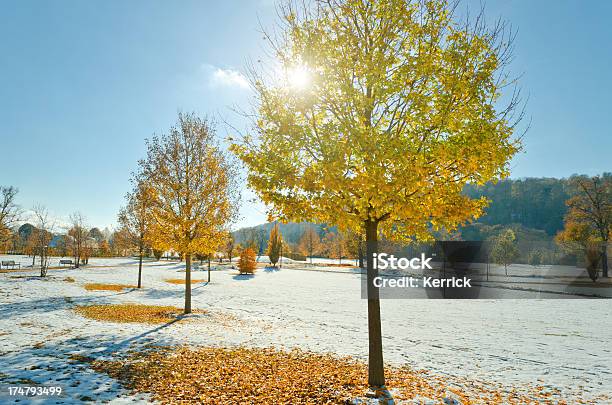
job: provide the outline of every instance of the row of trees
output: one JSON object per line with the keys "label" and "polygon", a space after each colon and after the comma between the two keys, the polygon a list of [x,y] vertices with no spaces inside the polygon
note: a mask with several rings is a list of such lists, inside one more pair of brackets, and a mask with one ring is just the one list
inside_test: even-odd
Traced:
{"label": "row of trees", "polygon": [[[604,173],[596,176],[573,176],[566,181],[569,198],[565,202],[568,208],[565,216],[563,229],[557,233],[555,240],[565,253],[574,256],[580,261],[584,261],[587,272],[593,281],[597,280],[600,267],[603,278],[609,277],[608,252],[612,235],[612,173]],[[507,275],[507,266],[519,258],[520,252],[517,246],[517,238],[513,229],[505,229],[489,239],[493,242],[492,260],[505,266]],[[540,265],[551,252],[547,249],[539,248],[537,241],[527,255],[527,263],[534,265]]]}
{"label": "row of trees", "polygon": [[[61,256],[72,256],[76,267],[88,263],[89,257],[94,254],[113,254],[111,244],[98,228],[89,229],[86,225],[84,216],[77,212],[69,216],[69,225],[60,227],[44,205],[37,205],[33,206],[28,216],[29,222],[17,227],[24,218],[25,214],[21,207],[15,202],[18,191],[15,187],[0,187],[1,200],[0,211],[0,250],[9,252],[27,254],[32,257],[32,267],[35,267],[38,258],[41,277],[46,277],[49,264],[49,257],[54,255]],[[63,228],[63,232],[57,234],[56,232]],[[120,249],[119,245],[115,244],[116,250]]]}
{"label": "row of trees", "polygon": [[[265,227],[249,228],[240,232],[244,242],[236,244],[232,233],[228,234],[229,245],[238,255],[242,248],[250,248],[259,256],[266,254],[270,257],[270,247],[274,244],[282,248],[286,256],[297,258],[302,256],[312,261],[312,257],[323,257],[335,259],[341,263],[344,258],[358,258],[360,262],[365,250],[363,235],[350,231],[328,230],[324,228],[309,224],[302,229],[301,235],[293,235],[298,238],[294,244],[283,239],[282,245],[273,239],[281,234],[280,225],[276,221],[271,227],[268,235],[265,231]],[[225,250],[225,254],[228,258],[231,252]]]}
{"label": "row of trees", "polygon": [[[507,274],[507,267],[514,263],[526,263],[536,266],[543,264],[585,264],[591,278],[597,279],[597,265],[601,266],[603,276],[607,277],[608,261],[606,247],[609,243],[611,218],[610,173],[606,173],[596,176],[573,176],[567,179],[541,179],[545,185],[562,185],[566,198],[563,202],[567,207],[562,230],[554,238],[548,235],[545,230],[532,229],[517,223],[488,225],[484,223],[476,223],[452,233],[439,232],[435,234],[436,239],[447,240],[487,240],[491,249],[490,258],[493,262],[504,265]],[[334,258],[340,261],[345,257],[356,258],[363,256],[363,236],[355,232],[326,231],[324,227],[306,224],[298,238],[296,243],[287,243],[285,251],[287,255],[298,253],[310,259],[314,256]],[[247,237],[245,245],[256,251],[264,251],[260,244],[267,243],[264,227],[245,229]],[[522,186],[538,184],[537,179],[527,179]],[[504,181],[508,184],[523,184],[520,182]]]}

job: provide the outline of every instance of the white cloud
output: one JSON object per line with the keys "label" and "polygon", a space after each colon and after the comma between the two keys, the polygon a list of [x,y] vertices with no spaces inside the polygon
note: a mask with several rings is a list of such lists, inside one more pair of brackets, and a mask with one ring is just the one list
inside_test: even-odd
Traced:
{"label": "white cloud", "polygon": [[209,65],[204,65],[204,68],[208,75],[209,79],[209,85],[213,87],[236,87],[244,89],[249,89],[249,83],[246,77],[238,71],[231,69],[225,69]]}

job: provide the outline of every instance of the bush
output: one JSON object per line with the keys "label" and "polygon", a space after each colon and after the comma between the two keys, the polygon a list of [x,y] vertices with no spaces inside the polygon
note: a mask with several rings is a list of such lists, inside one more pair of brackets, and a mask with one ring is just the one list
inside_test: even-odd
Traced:
{"label": "bush", "polygon": [[589,276],[594,283],[598,277],[598,269],[599,263],[601,259],[601,251],[599,246],[595,243],[589,243],[586,248],[585,253],[586,265],[586,269]]}
{"label": "bush", "polygon": [[238,267],[241,274],[243,273],[250,274],[254,274],[256,267],[256,254],[252,248],[246,248],[241,252],[238,264]]}

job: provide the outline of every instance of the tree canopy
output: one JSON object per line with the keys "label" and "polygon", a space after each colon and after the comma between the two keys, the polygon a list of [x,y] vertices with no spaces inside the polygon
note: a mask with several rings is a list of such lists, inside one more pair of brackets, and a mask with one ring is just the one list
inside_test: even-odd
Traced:
{"label": "tree canopy", "polygon": [[[480,184],[508,175],[508,161],[520,147],[512,137],[515,122],[510,122],[516,99],[506,108],[499,108],[498,99],[507,82],[503,70],[509,51],[502,25],[488,30],[482,21],[460,24],[454,20],[450,6],[444,1],[410,2],[402,0],[376,1],[330,1],[317,3],[316,9],[299,10],[289,6],[285,11],[283,37],[270,40],[285,80],[267,81],[264,75],[257,76],[254,82],[259,109],[255,130],[232,148],[250,169],[249,183],[271,207],[270,216],[286,220],[311,220],[358,229],[365,220],[380,221],[382,230],[389,236],[428,238],[432,229],[454,228],[460,223],[481,214],[486,203],[484,199],[471,199],[460,192],[466,183]],[[296,87],[295,70],[308,77],[307,85]]]}

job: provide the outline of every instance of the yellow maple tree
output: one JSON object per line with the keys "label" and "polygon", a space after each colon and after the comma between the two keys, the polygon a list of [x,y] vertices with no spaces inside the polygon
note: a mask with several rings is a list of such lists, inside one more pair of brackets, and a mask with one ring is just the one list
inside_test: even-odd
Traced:
{"label": "yellow maple tree", "polygon": [[182,253],[185,258],[185,313],[191,313],[191,261],[194,254],[212,254],[223,241],[227,232],[227,227],[236,216],[239,197],[237,186],[235,166],[231,164],[230,157],[218,145],[215,139],[214,129],[208,120],[199,118],[193,114],[179,114],[177,125],[171,128],[167,134],[153,137],[147,144],[147,157],[139,162],[140,170],[137,176],[140,182],[150,189],[154,197],[150,227],[146,237],[154,248],[162,250],[172,250]]}
{"label": "yellow maple tree", "polygon": [[320,222],[337,225],[341,229],[365,230],[367,252],[369,351],[369,384],[374,387],[384,386],[384,378],[378,290],[371,283],[377,275],[372,259],[380,235],[399,240],[431,240],[432,230],[451,229],[482,214],[488,201],[471,199],[461,193],[465,183],[480,184],[508,176],[508,162],[521,146],[512,135],[521,116],[518,92],[510,92],[507,105],[501,105],[498,98],[515,83],[504,71],[512,52],[512,37],[503,23],[488,27],[481,15],[474,20],[462,21],[453,14],[454,7],[444,0],[413,1],[399,0],[330,0],[303,7],[290,4],[282,8],[282,31],[277,35],[267,35],[277,67],[251,69],[258,111],[253,131],[235,141],[232,149],[249,169],[248,183],[269,207],[270,219]]}

